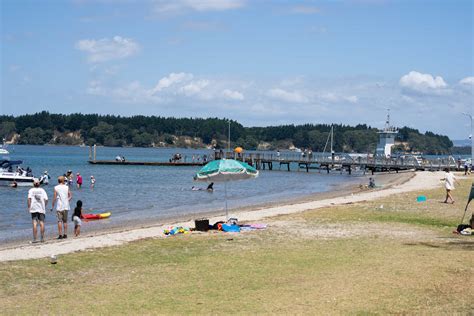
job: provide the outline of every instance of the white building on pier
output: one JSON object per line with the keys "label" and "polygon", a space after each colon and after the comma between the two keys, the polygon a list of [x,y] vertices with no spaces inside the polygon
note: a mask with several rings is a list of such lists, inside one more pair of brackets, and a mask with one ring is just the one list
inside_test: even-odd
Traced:
{"label": "white building on pier", "polygon": [[391,157],[391,149],[393,145],[394,147],[395,142],[395,138],[398,133],[398,129],[390,125],[390,112],[388,112],[387,117],[384,128],[378,131],[379,137],[379,141],[377,145],[376,152],[376,156],[383,157]]}

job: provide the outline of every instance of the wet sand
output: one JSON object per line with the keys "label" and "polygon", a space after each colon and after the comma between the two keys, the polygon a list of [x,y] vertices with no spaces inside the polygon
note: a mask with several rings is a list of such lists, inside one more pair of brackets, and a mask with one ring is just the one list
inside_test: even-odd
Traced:
{"label": "wet sand", "polygon": [[[439,186],[439,180],[444,174],[437,172],[405,172],[397,174],[389,173],[375,175],[377,189],[360,189],[358,185],[342,185],[329,192],[319,193],[302,198],[282,202],[272,203],[243,208],[236,208],[229,210],[229,215],[238,218],[240,222],[262,221],[267,217],[293,213],[327,206],[358,202],[380,198],[393,194],[415,190],[433,188]],[[23,242],[15,242],[0,246],[0,261],[33,259],[46,257],[52,254],[62,254],[90,249],[123,244],[128,242],[145,238],[164,237],[163,230],[172,225],[194,227],[194,220],[197,215],[185,215],[177,218],[170,218],[157,222],[144,224],[140,223],[98,232],[87,232],[87,225],[83,226],[83,234],[78,238],[71,238],[59,241],[53,240],[48,240],[44,243],[34,245]],[[225,215],[220,212],[199,213],[199,217],[209,218],[211,224],[225,219]],[[368,183],[369,175],[360,177],[360,183],[364,185]]]}

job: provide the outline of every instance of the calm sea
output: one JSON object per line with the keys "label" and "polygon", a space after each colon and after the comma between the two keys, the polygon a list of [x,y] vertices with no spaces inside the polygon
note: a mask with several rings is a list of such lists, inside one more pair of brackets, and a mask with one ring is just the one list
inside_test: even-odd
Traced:
{"label": "calm sea", "polygon": [[[83,227],[84,232],[127,225],[133,222],[163,221],[172,217],[183,217],[192,218],[209,211],[222,211],[224,207],[224,185],[215,184],[213,193],[202,191],[191,191],[192,186],[206,187],[206,183],[195,183],[193,177],[200,167],[171,167],[92,165],[87,163],[89,151],[88,147],[48,146],[23,146],[17,145],[9,147],[11,160],[22,160],[24,168],[29,166],[38,178],[46,169],[52,177],[48,186],[44,186],[50,198],[49,209],[53,193],[53,187],[57,182],[56,178],[71,169],[74,173],[80,172],[84,179],[84,185],[80,190],[73,186],[73,206],[79,198],[84,203],[84,209],[111,211],[112,215],[109,219],[86,223]],[[229,183],[227,201],[230,208],[234,208],[288,200],[330,190],[339,184],[359,181],[358,177],[336,174],[327,175],[314,170],[308,173],[303,171],[290,173],[283,171],[262,171],[257,179]],[[0,243],[21,239],[29,239],[31,235],[31,219],[27,209],[27,188],[0,187]],[[139,148],[99,148],[97,150],[97,159],[113,159],[118,155],[124,155],[127,160],[148,161],[167,161],[175,153],[179,152],[190,161],[193,155],[213,155],[211,150]],[[54,214],[48,211],[46,218],[46,231],[48,237],[53,237],[56,233]],[[89,180],[92,174],[97,180],[94,190],[89,187]],[[70,221],[69,235],[73,234]]]}

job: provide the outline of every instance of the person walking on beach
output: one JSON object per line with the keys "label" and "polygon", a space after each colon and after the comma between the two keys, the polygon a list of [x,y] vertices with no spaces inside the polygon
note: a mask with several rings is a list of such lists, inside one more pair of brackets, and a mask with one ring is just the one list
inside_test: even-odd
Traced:
{"label": "person walking on beach", "polygon": [[81,227],[82,221],[81,222],[82,214],[82,201],[80,200],[78,200],[75,207],[74,212],[72,216],[72,220],[74,223],[74,231],[75,237],[78,237],[80,234]]}
{"label": "person walking on beach", "polygon": [[81,175],[79,174],[81,173],[77,173],[76,176],[76,180],[77,188],[80,189],[82,187],[83,179]]}
{"label": "person walking on beach", "polygon": [[451,173],[449,169],[445,169],[445,178],[441,180],[445,180],[446,196],[444,203],[448,203],[448,200],[451,200],[451,203],[454,204],[455,202],[452,196],[451,191],[455,189],[454,183],[458,181],[457,180],[455,176]]}
{"label": "person walking on beach", "polygon": [[72,198],[72,194],[68,187],[65,183],[66,180],[64,176],[57,177],[59,184],[55,186],[54,190],[54,194],[51,212],[56,204],[56,212],[58,224],[58,233],[59,235],[57,239],[63,239],[67,238],[67,224],[68,212],[70,209],[70,201]]}
{"label": "person walking on beach", "polygon": [[45,231],[44,222],[46,210],[46,206],[48,201],[48,197],[46,191],[42,188],[40,188],[40,184],[39,180],[35,179],[33,183],[34,187],[29,190],[28,193],[27,206],[32,218],[33,236],[33,243],[37,243],[37,227],[38,221],[40,226],[40,242],[44,242],[44,233]]}

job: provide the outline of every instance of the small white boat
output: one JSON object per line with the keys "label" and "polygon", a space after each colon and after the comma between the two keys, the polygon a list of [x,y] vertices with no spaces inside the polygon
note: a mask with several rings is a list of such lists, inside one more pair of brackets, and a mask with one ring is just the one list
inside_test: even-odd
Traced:
{"label": "small white boat", "polygon": [[0,185],[5,186],[32,186],[35,179],[30,169],[23,170],[19,165],[23,162],[22,161],[18,161],[2,160],[0,163]]}
{"label": "small white boat", "polygon": [[3,143],[0,147],[0,155],[4,155],[9,154],[9,151],[5,148],[7,147],[5,141],[5,139],[3,139]]}

